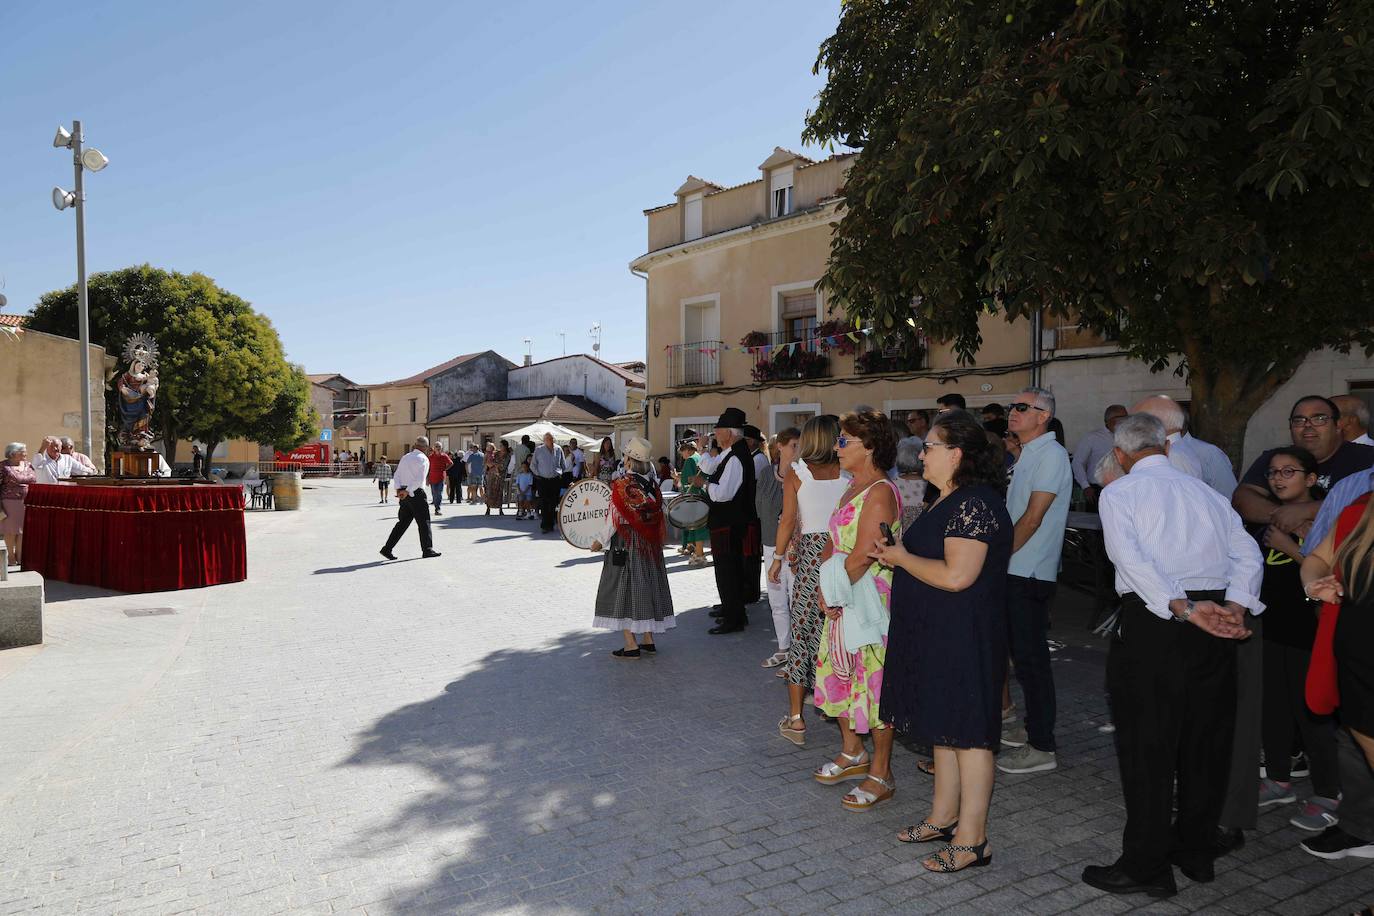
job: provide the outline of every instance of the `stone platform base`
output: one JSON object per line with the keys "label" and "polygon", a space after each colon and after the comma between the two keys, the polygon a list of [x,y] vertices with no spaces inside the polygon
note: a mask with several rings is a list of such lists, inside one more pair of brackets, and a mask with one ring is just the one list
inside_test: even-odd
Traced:
{"label": "stone platform base", "polygon": [[0,649],[6,649],[43,643],[43,630],[42,617],[44,601],[44,579],[38,572],[12,572],[6,581],[0,582]]}

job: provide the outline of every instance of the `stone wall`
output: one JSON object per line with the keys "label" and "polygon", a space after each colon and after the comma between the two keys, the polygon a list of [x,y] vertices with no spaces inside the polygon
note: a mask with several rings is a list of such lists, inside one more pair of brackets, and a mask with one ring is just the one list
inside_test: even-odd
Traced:
{"label": "stone wall", "polygon": [[554,359],[512,370],[509,374],[509,399],[557,395],[573,395],[583,397],[615,413],[627,410],[627,392],[628,384],[622,375],[585,355],[574,355]]}
{"label": "stone wall", "polygon": [[491,350],[428,379],[430,419],[437,418],[475,404],[495,400],[505,400],[508,396],[508,377],[509,363]]}

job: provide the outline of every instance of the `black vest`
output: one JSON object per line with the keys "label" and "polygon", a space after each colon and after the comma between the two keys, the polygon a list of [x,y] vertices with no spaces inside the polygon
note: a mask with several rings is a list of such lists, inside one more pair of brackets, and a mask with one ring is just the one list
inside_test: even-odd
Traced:
{"label": "black vest", "polygon": [[710,501],[708,524],[710,528],[745,527],[757,519],[755,500],[755,471],[752,456],[746,443],[741,438],[733,443],[727,456],[708,479],[710,483],[718,483],[732,457],[740,463],[742,470],[742,483],[733,498],[726,502]]}

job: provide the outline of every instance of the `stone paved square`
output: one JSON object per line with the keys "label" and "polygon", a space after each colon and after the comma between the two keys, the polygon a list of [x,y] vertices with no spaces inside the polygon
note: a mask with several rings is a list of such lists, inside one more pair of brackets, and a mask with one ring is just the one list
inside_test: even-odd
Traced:
{"label": "stone paved square", "polygon": [[[50,583],[46,646],[0,652],[0,913],[668,913],[1078,912],[1343,913],[1374,901],[1374,872],[1357,861],[1322,862],[1299,851],[1289,809],[1265,812],[1245,849],[1219,861],[1217,882],[1199,886],[1180,877],[1180,895],[1162,904],[1106,896],[1078,882],[1083,865],[1115,859],[1123,816],[1111,739],[1096,729],[1104,720],[1102,646],[1082,627],[1081,599],[1061,592],[1055,664],[1060,704],[1061,769],[1035,777],[999,777],[990,824],[992,867],[951,876],[928,875],[894,833],[925,815],[930,786],[907,749],[896,753],[897,797],[868,814],[842,810],[839,789],[815,785],[808,772],[837,748],[838,734],[814,721],[810,746],[799,750],[775,736],[785,691],[758,663],[773,648],[766,610],[758,609],[745,635],[707,637],[712,573],[669,561],[680,626],[662,638],[659,657],[619,663],[608,656],[620,637],[589,629],[600,561],[511,518],[486,518],[476,507],[446,507],[434,535],[443,558],[421,561],[413,532],[397,549],[402,562],[383,564],[376,553],[394,517],[368,481],[309,481],[301,512],[249,513],[250,581],[214,589],[139,596]],[[173,608],[173,614],[126,614],[147,608]]]}

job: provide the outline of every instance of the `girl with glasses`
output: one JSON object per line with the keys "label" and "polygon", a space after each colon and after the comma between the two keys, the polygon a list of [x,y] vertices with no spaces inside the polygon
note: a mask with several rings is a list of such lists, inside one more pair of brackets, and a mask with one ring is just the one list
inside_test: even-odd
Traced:
{"label": "girl with glasses", "polygon": [[[1250,528],[1260,542],[1264,563],[1260,600],[1267,606],[1262,619],[1263,660],[1262,737],[1266,766],[1259,788],[1259,807],[1264,808],[1296,801],[1292,785],[1292,752],[1295,737],[1300,737],[1309,758],[1313,795],[1290,821],[1296,826],[1314,832],[1335,824],[1340,789],[1335,732],[1331,719],[1311,713],[1305,701],[1305,684],[1317,628],[1316,606],[1307,601],[1301,586],[1301,541],[1272,524]],[[1281,504],[1309,500],[1318,478],[1316,458],[1306,449],[1287,447],[1274,450],[1265,476],[1272,496]]]}

